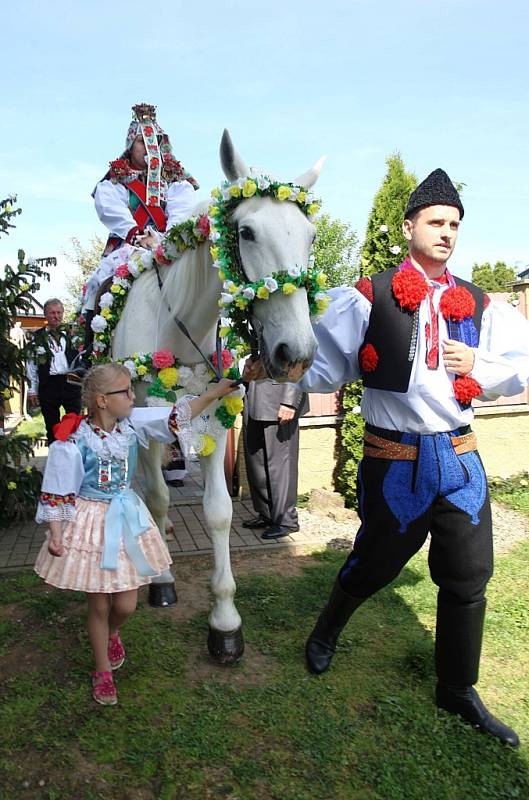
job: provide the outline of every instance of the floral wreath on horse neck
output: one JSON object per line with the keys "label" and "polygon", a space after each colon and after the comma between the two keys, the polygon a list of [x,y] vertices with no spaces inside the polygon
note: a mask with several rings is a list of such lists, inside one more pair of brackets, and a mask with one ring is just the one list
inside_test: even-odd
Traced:
{"label": "floral wreath on horse neck", "polygon": [[[221,355],[224,376],[238,379],[240,375],[235,360],[248,351],[248,311],[254,300],[266,300],[277,290],[288,296],[302,287],[306,289],[311,315],[318,316],[326,310],[329,300],[325,290],[327,275],[310,264],[306,270],[295,267],[273,273],[255,282],[245,282],[236,257],[237,240],[235,227],[230,218],[235,207],[244,199],[254,196],[268,196],[278,200],[295,202],[311,220],[320,209],[320,203],[301,187],[288,183],[276,182],[265,176],[224,183],[221,188],[213,190],[208,212],[191,218],[171,228],[154,252],[135,250],[124,263],[115,267],[110,290],[102,295],[99,302],[100,312],[91,321],[94,338],[92,361],[96,363],[108,361],[112,335],[121,315],[132,283],[144,271],[153,267],[154,260],[161,264],[170,265],[188,249],[195,249],[209,239],[211,243],[210,253],[223,285],[219,306],[221,311],[220,335],[224,344]],[[118,360],[129,369],[133,381],[140,380],[150,384],[147,393],[149,405],[175,401],[179,390],[200,394],[215,376],[205,364],[199,362],[194,368],[181,364],[170,351],[159,351],[154,353],[134,353],[130,358]],[[240,397],[225,397],[215,411],[216,420],[225,428],[231,428],[243,405]],[[201,455],[209,455],[214,450],[214,438],[205,433]],[[217,367],[216,352],[209,360]]]}

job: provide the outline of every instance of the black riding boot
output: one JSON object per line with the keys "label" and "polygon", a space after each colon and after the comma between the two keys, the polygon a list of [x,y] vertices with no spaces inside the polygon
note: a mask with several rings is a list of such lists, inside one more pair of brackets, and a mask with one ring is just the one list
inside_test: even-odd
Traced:
{"label": "black riding boot", "polygon": [[486,600],[468,604],[452,604],[440,597],[438,598],[435,655],[437,676],[436,699],[437,706],[451,713],[460,715],[463,719],[481,730],[495,737],[505,744],[518,748],[519,738],[513,730],[490,714],[472,685],[477,684],[485,612]]}
{"label": "black riding boot", "polygon": [[342,630],[355,610],[364,602],[366,598],[351,597],[342,588],[337,577],[328,601],[320,615],[313,630],[306,643],[305,650],[307,664],[310,671],[316,674],[322,674],[329,666],[335,651],[338,638]]}

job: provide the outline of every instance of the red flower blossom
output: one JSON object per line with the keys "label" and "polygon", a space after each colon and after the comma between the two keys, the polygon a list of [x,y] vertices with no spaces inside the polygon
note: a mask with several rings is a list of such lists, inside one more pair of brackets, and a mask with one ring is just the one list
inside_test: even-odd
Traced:
{"label": "red flower blossom", "polygon": [[392,290],[395,297],[401,308],[415,312],[427,294],[427,283],[425,279],[417,270],[411,268],[397,271],[394,275],[392,281]]}
{"label": "red flower blossom", "polygon": [[481,395],[482,393],[482,388],[478,382],[473,378],[467,375],[463,377],[459,376],[455,378],[453,386],[456,399],[463,404],[469,405],[473,399]]}
{"label": "red flower blossom", "polygon": [[155,206],[159,204],[159,199],[157,195],[152,195],[150,198],[149,196],[148,205],[153,206]]}
{"label": "red flower blossom", "polygon": [[150,159],[149,165],[151,169],[156,169],[159,165],[159,159],[156,157],[154,157]]}
{"label": "red flower blossom", "polygon": [[130,164],[127,159],[116,159],[110,163],[110,176],[115,178],[124,177],[128,176],[132,174],[132,169]]}
{"label": "red flower blossom", "polygon": [[450,319],[456,322],[459,322],[468,317],[473,316],[475,309],[475,301],[471,293],[465,287],[459,286],[448,288],[442,295],[440,302],[440,310],[443,316],[446,320]]}
{"label": "red flower blossom", "polygon": [[[223,349],[221,353],[222,366],[223,370],[228,369],[232,366],[234,360],[232,355],[227,349]],[[217,356],[216,351],[211,357],[211,361],[214,367],[217,368]]]}
{"label": "red flower blossom", "polygon": [[196,228],[197,232],[205,238],[209,237],[210,229],[210,225],[208,215],[205,213],[199,217],[196,224]]}
{"label": "red flower blossom", "polygon": [[162,265],[169,266],[173,263],[172,260],[166,257],[164,251],[162,244],[159,244],[156,248],[154,252],[154,257],[157,262]]}
{"label": "red flower blossom", "polygon": [[360,365],[363,372],[370,372],[375,370],[378,364],[379,357],[373,345],[368,342],[361,350],[359,356]]}
{"label": "red flower blossom", "polygon": [[115,276],[122,278],[129,278],[130,274],[128,270],[128,266],[125,262],[124,264],[120,265],[116,268],[114,272]]}
{"label": "red flower blossom", "polygon": [[153,135],[153,128],[150,126],[145,126],[144,129],[145,134],[150,137],[151,136]]}
{"label": "red flower blossom", "polygon": [[170,367],[175,363],[175,359],[173,355],[170,351],[167,350],[158,351],[152,354],[152,363],[156,369],[162,369]]}

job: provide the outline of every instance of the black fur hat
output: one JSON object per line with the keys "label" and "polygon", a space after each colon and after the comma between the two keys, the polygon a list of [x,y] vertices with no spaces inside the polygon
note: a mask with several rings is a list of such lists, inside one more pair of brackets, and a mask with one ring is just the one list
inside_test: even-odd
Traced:
{"label": "black fur hat", "polygon": [[431,173],[410,195],[405,212],[405,218],[409,218],[413,213],[423,208],[434,205],[444,205],[456,207],[460,213],[460,220],[464,215],[464,209],[459,194],[445,171],[439,168]]}

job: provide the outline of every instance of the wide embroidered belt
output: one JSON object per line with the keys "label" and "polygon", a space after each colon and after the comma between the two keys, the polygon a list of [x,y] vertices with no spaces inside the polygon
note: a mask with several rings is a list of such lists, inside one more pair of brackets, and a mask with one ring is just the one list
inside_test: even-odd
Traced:
{"label": "wide embroidered belt", "polygon": [[[364,433],[364,455],[367,456],[389,460],[396,460],[413,461],[417,459],[418,453],[418,447],[415,445],[402,443],[389,440],[366,431]],[[477,450],[477,439],[474,432],[470,432],[459,436],[450,436],[450,440],[457,455],[461,455],[473,451]]]}

